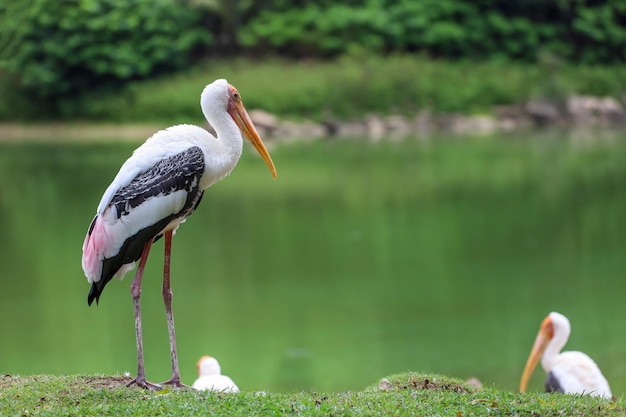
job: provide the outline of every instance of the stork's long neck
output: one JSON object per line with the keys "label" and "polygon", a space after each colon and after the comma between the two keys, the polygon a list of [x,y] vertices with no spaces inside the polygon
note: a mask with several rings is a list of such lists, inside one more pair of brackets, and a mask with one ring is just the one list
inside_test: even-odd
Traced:
{"label": "stork's long neck", "polygon": [[561,352],[568,340],[569,336],[569,332],[564,331],[563,329],[558,329],[561,331],[555,331],[553,337],[547,346],[541,360],[542,366],[545,372],[547,373],[551,370],[555,363],[556,359]]}
{"label": "stork's long neck", "polygon": [[205,113],[207,120],[216,132],[217,140],[212,140],[208,142],[209,154],[206,156],[211,159],[210,169],[214,172],[216,181],[229,174],[236,165],[242,155],[243,141],[241,132],[230,115],[224,111],[223,115],[211,117]]}

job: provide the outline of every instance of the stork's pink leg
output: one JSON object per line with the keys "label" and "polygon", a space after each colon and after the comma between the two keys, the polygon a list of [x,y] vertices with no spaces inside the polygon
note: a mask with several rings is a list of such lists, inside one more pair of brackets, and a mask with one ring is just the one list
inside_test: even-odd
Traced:
{"label": "stork's pink leg", "polygon": [[172,308],[172,294],[170,282],[170,261],[171,257],[172,231],[168,231],[164,233],[165,243],[164,266],[164,271],[162,291],[166,312],[170,345],[172,368],[172,378],[162,384],[171,385],[175,387],[183,387],[187,388],[187,386],[181,383],[177,353],[174,320]]}
{"label": "stork's pink leg", "polygon": [[151,238],[144,246],[137,271],[134,279],[131,285],[131,293],[133,300],[135,321],[136,333],[138,366],[137,375],[134,380],[127,384],[128,387],[134,383],[143,388],[155,390],[160,390],[161,386],[146,381],[145,376],[142,336],[142,324],[140,306],[141,284],[142,277],[152,242]]}

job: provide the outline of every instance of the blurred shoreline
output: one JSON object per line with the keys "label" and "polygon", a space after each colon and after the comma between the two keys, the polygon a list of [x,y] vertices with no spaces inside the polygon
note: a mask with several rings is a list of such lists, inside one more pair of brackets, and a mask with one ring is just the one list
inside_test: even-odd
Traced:
{"label": "blurred shoreline", "polygon": [[44,123],[38,124],[28,123],[0,123],[0,142],[50,141],[55,142],[87,142],[116,140],[117,141],[142,141],[164,127],[151,124],[123,124],[88,122],[69,122],[65,123]]}
{"label": "blurred shoreline", "polygon": [[[289,142],[321,139],[364,138],[374,142],[385,139],[397,140],[412,137],[426,138],[439,135],[464,136],[477,136],[506,133],[537,132],[556,129],[586,138],[593,138],[595,132],[622,131],[626,126],[626,111],[620,102],[610,97],[572,96],[563,104],[546,101],[533,101],[518,105],[498,106],[493,108],[490,114],[469,114],[451,113],[437,114],[422,110],[412,116],[368,114],[358,119],[344,120],[329,118],[323,121],[303,120],[295,121],[281,118],[264,110],[255,109],[250,111],[250,116],[262,137],[270,141]],[[70,142],[118,141],[140,142],[172,124],[91,122],[32,123],[0,123],[0,142],[47,141]],[[203,126],[213,133],[211,127],[205,122]]]}

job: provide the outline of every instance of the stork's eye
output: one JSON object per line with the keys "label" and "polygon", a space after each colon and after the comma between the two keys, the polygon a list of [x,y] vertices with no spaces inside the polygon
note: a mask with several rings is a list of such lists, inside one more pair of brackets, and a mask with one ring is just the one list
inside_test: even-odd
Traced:
{"label": "stork's eye", "polygon": [[235,100],[239,100],[240,98],[240,97],[239,93],[235,92],[233,95],[233,97]]}

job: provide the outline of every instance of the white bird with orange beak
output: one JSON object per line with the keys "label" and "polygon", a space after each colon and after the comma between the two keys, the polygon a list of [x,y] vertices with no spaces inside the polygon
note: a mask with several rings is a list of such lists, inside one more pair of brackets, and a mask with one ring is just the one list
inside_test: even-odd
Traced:
{"label": "white bird with orange beak", "polygon": [[136,378],[131,382],[148,389],[162,389],[161,385],[148,382],[145,377],[140,302],[142,276],[151,246],[157,240],[164,236],[165,249],[162,293],[166,309],[172,366],[172,378],[164,383],[175,387],[184,387],[180,380],[172,306],[172,293],[170,283],[170,261],[172,238],[175,231],[198,206],[206,189],[229,174],[236,165],[242,153],[243,137],[249,140],[265,161],[273,177],[277,176],[272,160],[244,107],[239,92],[223,78],[208,84],[201,93],[200,102],[202,112],[217,134],[216,138],[203,128],[191,125],[177,125],[155,133],[128,158],[102,197],[83,243],[82,266],[91,288],[88,297],[88,304],[97,303],[105,286],[113,278],[121,278],[139,262],[135,277],[131,285],[136,331],[138,369]]}
{"label": "white bird with orange beak", "polygon": [[226,393],[236,393],[240,390],[230,377],[221,374],[221,368],[217,360],[210,356],[202,356],[197,363],[197,366],[199,377],[194,383],[192,387],[197,390],[205,390]]}
{"label": "white bird with orange beak", "polygon": [[525,392],[532,373],[541,357],[542,367],[548,375],[546,381],[546,392],[559,392],[567,394],[580,394],[612,398],[611,390],[607,381],[594,361],[586,354],[576,351],[560,352],[568,340],[570,333],[570,324],[568,319],[560,313],[551,312],[543,321],[522,375],[519,389],[521,393]]}

